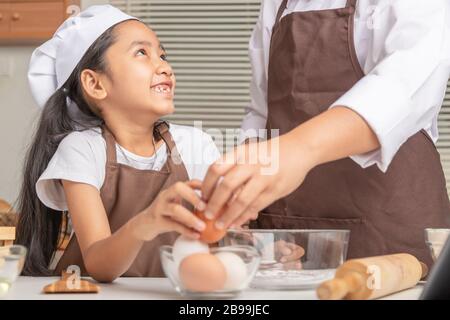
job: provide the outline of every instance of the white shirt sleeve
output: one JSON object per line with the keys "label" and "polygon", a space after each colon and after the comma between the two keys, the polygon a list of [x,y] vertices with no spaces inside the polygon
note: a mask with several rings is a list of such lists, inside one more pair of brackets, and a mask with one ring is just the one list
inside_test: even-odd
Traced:
{"label": "white shirt sleeve", "polygon": [[[270,39],[271,33],[271,29],[264,26],[264,24],[269,17],[265,17],[266,12],[276,11],[277,7],[275,1],[262,1],[260,10],[260,14],[251,36],[249,43],[249,57],[251,65],[252,75],[250,86],[250,103],[245,109],[245,115],[241,127],[239,142],[241,143],[247,138],[251,138],[256,137],[265,138],[264,131],[267,119],[267,87],[268,81],[267,77],[268,59],[269,53],[267,39]],[[269,19],[275,20],[274,16]]]}
{"label": "white shirt sleeve", "polygon": [[68,180],[76,182],[89,184],[100,190],[103,183],[104,170],[98,170],[105,167],[105,159],[103,159],[103,164],[97,159],[87,136],[79,132],[73,132],[62,140],[47,167],[36,183],[36,189],[38,197],[46,206],[58,211],[68,210],[61,179]]}
{"label": "white shirt sleeve", "polygon": [[[381,148],[375,151],[350,157],[363,168],[376,164],[384,173],[400,147],[410,136],[425,128],[435,142],[438,136],[437,119],[443,100],[450,71],[450,1],[446,0],[358,0],[355,21],[355,45],[359,61],[366,75],[329,108],[341,105],[350,108],[362,116],[372,128],[380,142]],[[260,16],[252,34],[249,47],[249,54],[253,73],[250,88],[251,102],[247,107],[241,129],[240,142],[247,137],[259,136],[257,130],[265,127],[267,116],[267,89],[268,59],[271,33],[280,1],[276,0],[267,0],[262,2]],[[346,1],[334,0],[290,0],[289,5],[291,11],[319,10],[343,7]]]}
{"label": "white shirt sleeve", "polygon": [[373,15],[373,35],[364,70],[369,72],[330,107],[347,106],[362,116],[375,133],[381,145],[380,149],[364,154],[350,157],[364,168],[376,164],[384,173],[400,147],[408,138],[431,123],[441,107],[450,71],[448,61],[448,42],[450,35],[446,21],[448,17],[446,0],[435,0],[429,1],[417,0],[399,1],[386,1],[378,9],[380,13]]}

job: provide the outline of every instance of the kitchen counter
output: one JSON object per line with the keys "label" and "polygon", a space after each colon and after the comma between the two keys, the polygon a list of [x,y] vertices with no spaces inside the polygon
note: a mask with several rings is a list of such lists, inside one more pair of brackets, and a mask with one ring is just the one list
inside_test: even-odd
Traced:
{"label": "kitchen counter", "polygon": [[[40,292],[44,286],[59,279],[56,277],[19,277],[12,286],[7,294],[2,298],[7,300],[12,299],[52,300],[69,299],[107,300],[112,299],[124,300],[127,299],[137,300],[146,299],[183,299],[172,287],[167,278],[120,278],[110,284],[100,284],[100,292],[96,294],[44,294]],[[269,291],[253,289],[248,289],[233,299],[258,300],[313,300],[317,298],[314,290],[288,291]],[[423,288],[423,284],[419,284],[415,287],[383,298],[385,299],[408,300],[413,300],[418,299]]]}

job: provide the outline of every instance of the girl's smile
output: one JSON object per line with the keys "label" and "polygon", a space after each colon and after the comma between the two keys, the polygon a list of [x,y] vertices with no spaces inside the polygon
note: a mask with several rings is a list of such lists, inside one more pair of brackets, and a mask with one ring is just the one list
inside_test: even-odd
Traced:
{"label": "girl's smile", "polygon": [[173,82],[171,80],[167,80],[155,84],[151,86],[151,88],[152,92],[156,94],[165,98],[172,99],[173,99],[173,89],[172,91],[173,86]]}

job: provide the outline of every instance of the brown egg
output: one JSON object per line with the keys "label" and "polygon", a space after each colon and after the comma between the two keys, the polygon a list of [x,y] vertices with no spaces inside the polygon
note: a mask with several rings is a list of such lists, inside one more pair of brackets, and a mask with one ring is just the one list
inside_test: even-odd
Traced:
{"label": "brown egg", "polygon": [[184,258],[181,262],[179,268],[179,276],[183,286],[187,289],[194,292],[209,292],[222,289],[224,287],[226,280],[226,269],[220,260],[216,256],[209,253],[196,253]]}
{"label": "brown egg", "polygon": [[[209,244],[214,243],[218,241],[224,237],[226,233],[226,229],[221,230],[216,228],[215,225],[216,220],[210,220],[206,218],[203,211],[200,211],[196,209],[194,212],[195,216],[196,215],[202,220],[206,223],[206,227],[204,231],[200,234],[200,236],[199,240],[200,240]],[[219,213],[218,216],[220,216],[224,210],[223,208]]]}

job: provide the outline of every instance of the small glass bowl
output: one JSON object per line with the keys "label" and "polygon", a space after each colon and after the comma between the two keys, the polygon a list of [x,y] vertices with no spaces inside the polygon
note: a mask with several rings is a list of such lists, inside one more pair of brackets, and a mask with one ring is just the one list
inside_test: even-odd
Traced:
{"label": "small glass bowl", "polygon": [[220,247],[210,247],[210,254],[215,254],[221,252],[229,252],[238,255],[243,261],[247,269],[247,277],[238,288],[227,290],[226,289],[207,292],[197,292],[191,291],[183,287],[183,285],[179,278],[178,271],[172,255],[173,246],[165,245],[160,247],[160,256],[163,270],[166,275],[177,292],[183,296],[196,299],[213,298],[230,298],[236,296],[248,287],[255,274],[258,269],[260,261],[260,256],[255,248],[251,246],[239,245]]}
{"label": "small glass bowl", "polygon": [[433,261],[436,261],[438,257],[450,234],[450,229],[438,228],[426,228],[425,231],[425,240],[430,250],[430,251]]}
{"label": "small glass bowl", "polygon": [[221,240],[221,245],[246,245],[255,247],[261,255],[261,261],[260,266],[250,286],[254,288],[273,290],[292,290],[311,289],[315,288],[324,281],[333,278],[336,270],[346,259],[350,230],[312,230],[290,229],[235,229],[228,231],[227,235]]}
{"label": "small glass bowl", "polygon": [[22,271],[24,266],[27,250],[24,246],[18,245],[13,245],[11,246],[0,247],[0,297],[6,294],[11,286],[16,280]]}

